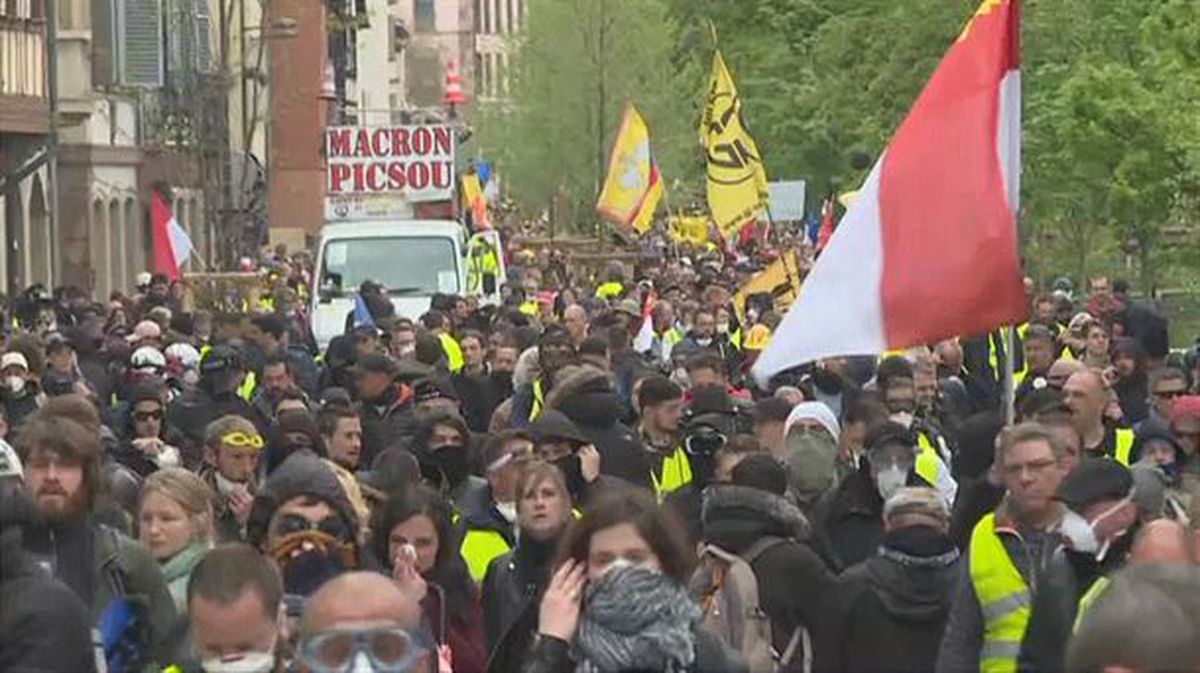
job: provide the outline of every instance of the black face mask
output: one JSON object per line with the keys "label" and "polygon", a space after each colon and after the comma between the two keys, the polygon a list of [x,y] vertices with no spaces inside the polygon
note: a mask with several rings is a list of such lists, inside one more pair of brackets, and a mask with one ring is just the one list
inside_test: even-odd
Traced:
{"label": "black face mask", "polygon": [[568,490],[574,499],[578,500],[588,484],[582,474],[581,460],[577,452],[556,460],[552,463],[563,472]]}
{"label": "black face mask", "polygon": [[465,447],[458,445],[446,445],[434,450],[432,449],[419,460],[422,477],[432,484],[442,486],[449,489],[453,489],[465,481],[469,474],[469,460]]}

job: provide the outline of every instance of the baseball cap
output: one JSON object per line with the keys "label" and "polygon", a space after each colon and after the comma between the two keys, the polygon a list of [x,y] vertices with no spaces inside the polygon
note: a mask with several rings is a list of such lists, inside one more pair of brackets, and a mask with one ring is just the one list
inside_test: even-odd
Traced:
{"label": "baseball cap", "polygon": [[157,339],[162,337],[162,331],[160,327],[156,322],[148,320],[141,320],[135,327],[133,331],[126,339],[130,342],[136,342],[147,339]]}
{"label": "baseball cap", "polygon": [[922,515],[938,520],[944,524],[949,522],[950,513],[944,500],[934,489],[921,487],[903,487],[894,493],[885,503],[883,513],[883,520],[905,515]]}
{"label": "baseball cap", "polygon": [[458,396],[451,381],[444,377],[426,377],[415,382],[413,389],[415,403],[420,403],[440,399],[458,401]]}
{"label": "baseball cap", "polygon": [[394,376],[396,374],[397,368],[395,361],[388,356],[381,353],[372,353],[366,355],[359,359],[352,368],[353,374],[357,376],[367,373],[381,373]]}
{"label": "baseball cap", "polygon": [[1084,460],[1072,471],[1068,474],[1059,487],[1058,499],[1073,510],[1078,511],[1090,504],[1104,500],[1120,500],[1130,495],[1134,484],[1130,470],[1116,461],[1109,458],[1089,458]]}
{"label": "baseball cap", "polygon": [[20,460],[15,450],[7,441],[0,439],[0,478],[14,477],[18,479],[23,479],[23,468]]}
{"label": "baseball cap", "polygon": [[0,358],[0,370],[13,366],[18,366],[26,370],[29,370],[28,361],[22,353],[15,351],[9,351]]}
{"label": "baseball cap", "polygon": [[201,375],[215,374],[240,368],[240,358],[233,348],[226,346],[215,346],[200,361],[200,371]]}

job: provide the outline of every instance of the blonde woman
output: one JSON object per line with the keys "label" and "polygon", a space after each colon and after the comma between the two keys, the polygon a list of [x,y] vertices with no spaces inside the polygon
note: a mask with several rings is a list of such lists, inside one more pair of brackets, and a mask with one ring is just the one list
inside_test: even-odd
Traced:
{"label": "blonde woman", "polygon": [[213,534],[213,493],[210,487],[196,475],[183,468],[163,468],[146,477],[141,492],[138,511],[138,528],[140,541],[151,553],[160,566],[179,614],[186,614],[186,587],[192,570],[211,546]]}

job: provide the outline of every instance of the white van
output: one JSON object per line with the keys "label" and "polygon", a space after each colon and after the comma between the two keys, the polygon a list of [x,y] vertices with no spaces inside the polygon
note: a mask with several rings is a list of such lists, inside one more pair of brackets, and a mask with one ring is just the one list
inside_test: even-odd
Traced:
{"label": "white van", "polygon": [[[436,293],[466,295],[468,284],[468,250],[478,248],[477,241],[487,241],[499,251],[499,240],[495,232],[482,232],[467,240],[465,228],[459,222],[447,220],[373,220],[331,223],[322,228],[316,263],[315,285],[310,312],[313,334],[322,351],[334,337],[344,333],[347,315],[354,309],[354,296],[363,281],[370,280],[382,284],[386,288],[398,315],[416,320],[430,308],[430,300]],[[475,286],[484,288],[480,298],[485,303],[498,303],[500,286],[504,276],[502,254],[498,254],[499,267],[497,276]]]}

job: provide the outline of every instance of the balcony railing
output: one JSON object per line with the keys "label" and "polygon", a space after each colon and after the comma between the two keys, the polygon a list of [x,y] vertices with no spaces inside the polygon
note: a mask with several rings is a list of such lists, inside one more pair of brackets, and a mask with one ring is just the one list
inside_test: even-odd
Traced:
{"label": "balcony railing", "polygon": [[0,15],[0,96],[15,96],[41,98],[46,98],[45,60],[46,27],[44,19],[14,18]]}

